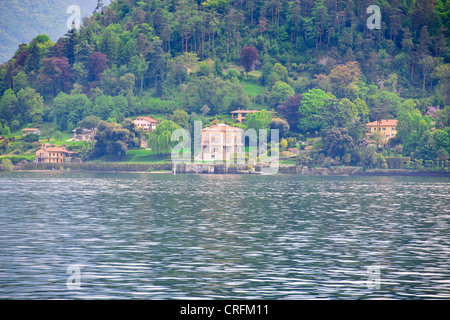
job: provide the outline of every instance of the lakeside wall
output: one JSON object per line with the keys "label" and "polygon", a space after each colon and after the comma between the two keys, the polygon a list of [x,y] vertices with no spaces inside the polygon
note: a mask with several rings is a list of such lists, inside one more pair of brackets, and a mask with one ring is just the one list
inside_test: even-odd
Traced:
{"label": "lakeside wall", "polygon": [[141,172],[164,171],[172,171],[172,163],[164,164],[142,163],[126,163],[94,162],[72,163],[46,163],[26,162],[22,162],[14,167],[14,170],[55,170],[68,169],[76,171],[89,171],[112,172]]}
{"label": "lakeside wall", "polygon": [[[49,171],[56,170],[60,170],[104,172],[173,172],[173,163],[131,163],[109,162],[58,163],[40,163],[23,161],[14,166],[14,171],[35,171],[44,170]],[[437,176],[450,177],[450,172],[438,172],[400,169],[385,169],[365,170],[361,167],[341,167],[319,168],[313,168],[279,165],[278,174],[294,175],[335,176],[347,176],[351,175],[366,176]],[[187,174],[260,174],[261,167],[257,165],[252,172],[247,165],[206,164],[177,164],[176,173]]]}

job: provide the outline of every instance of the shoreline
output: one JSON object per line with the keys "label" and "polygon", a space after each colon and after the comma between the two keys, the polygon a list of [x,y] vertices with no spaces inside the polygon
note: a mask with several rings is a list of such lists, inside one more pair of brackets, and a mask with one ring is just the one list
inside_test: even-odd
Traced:
{"label": "shoreline", "polygon": [[[168,174],[173,174],[172,164],[106,163],[76,163],[56,164],[29,163],[15,165],[12,172],[36,172],[54,174],[61,174],[70,172],[125,173],[130,173],[149,174],[153,173]],[[341,167],[319,168],[310,168],[291,166],[280,166],[278,171],[274,175],[322,176],[409,176],[450,177],[450,172],[440,171],[426,171],[399,169],[379,169],[365,170],[361,167]],[[255,175],[271,175],[262,173],[259,170],[251,171],[244,167],[240,168],[232,167],[224,167],[224,165],[208,165],[196,170],[192,168],[182,167],[177,168],[176,174],[182,174],[187,175],[192,174],[196,175],[201,174],[219,174],[240,175],[244,174]]]}

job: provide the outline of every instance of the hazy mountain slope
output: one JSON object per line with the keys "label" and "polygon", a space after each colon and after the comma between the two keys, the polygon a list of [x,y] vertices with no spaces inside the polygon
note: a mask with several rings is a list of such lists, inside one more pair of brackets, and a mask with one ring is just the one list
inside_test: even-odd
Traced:
{"label": "hazy mountain slope", "polygon": [[[66,12],[69,5],[79,5],[83,17],[91,15],[97,4],[97,0],[20,0],[0,0],[0,40],[0,63],[6,62],[13,56],[20,43],[28,43],[39,34],[48,34],[54,42],[67,31],[66,22],[70,15]],[[105,0],[105,5],[111,1]]]}

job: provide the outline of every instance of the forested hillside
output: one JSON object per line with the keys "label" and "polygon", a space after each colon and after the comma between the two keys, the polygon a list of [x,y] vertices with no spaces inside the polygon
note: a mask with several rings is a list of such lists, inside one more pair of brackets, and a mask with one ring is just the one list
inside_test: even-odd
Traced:
{"label": "forested hillside", "polygon": [[[39,34],[48,34],[54,42],[67,31],[66,22],[70,14],[66,12],[69,5],[78,5],[81,11],[82,17],[89,17],[97,6],[97,0],[43,0],[35,1],[29,0],[0,0],[0,11],[0,62],[3,63],[9,60],[17,49],[18,44],[30,42],[33,38]],[[104,4],[111,2],[108,0],[104,0]]]}
{"label": "forested hillside", "polygon": [[[20,46],[13,58],[0,67],[0,119],[2,126],[14,131],[25,126],[51,123],[56,131],[73,130],[81,120],[88,116],[119,123],[128,117],[146,114],[173,120],[179,126],[191,128],[190,122],[200,115],[225,119],[231,111],[241,108],[274,110],[278,118],[272,122],[257,113],[248,120],[247,127],[262,128],[275,127],[283,129],[282,137],[291,142],[321,137],[310,160],[321,161],[327,157],[350,164],[357,164],[368,159],[374,164],[377,154],[386,156],[390,152],[424,160],[447,159],[450,152],[450,45],[449,41],[450,2],[443,0],[385,0],[381,1],[349,0],[210,0],[206,1],[186,0],[117,0],[84,21],[80,32],[71,31],[54,43],[46,35],[40,35],[28,44]],[[398,136],[392,139],[389,151],[377,145],[376,150],[368,150],[363,124],[380,119],[399,119]],[[375,3],[381,10],[381,29],[369,29],[367,8]]]}

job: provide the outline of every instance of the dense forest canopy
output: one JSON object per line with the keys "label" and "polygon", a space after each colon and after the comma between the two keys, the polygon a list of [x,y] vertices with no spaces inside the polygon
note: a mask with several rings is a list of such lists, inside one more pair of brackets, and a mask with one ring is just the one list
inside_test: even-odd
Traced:
{"label": "dense forest canopy", "polygon": [[[450,152],[449,112],[450,96],[450,50],[449,46],[450,2],[443,0],[316,0],[167,0],[117,0],[84,20],[80,31],[70,31],[54,43],[47,35],[39,35],[29,43],[20,45],[14,57],[0,67],[0,120],[2,125],[17,129],[28,124],[52,123],[56,130],[73,130],[85,116],[96,116],[101,119],[120,122],[131,116],[145,114],[171,115],[176,109],[185,110],[193,119],[197,114],[220,116],[240,108],[276,110],[278,117],[289,125],[285,138],[322,137],[326,143],[328,133],[334,128],[346,129],[328,137],[350,136],[353,142],[347,148],[354,150],[364,139],[362,124],[381,119],[399,119],[398,143],[411,156],[435,159],[439,150]],[[371,13],[366,10],[371,5],[379,6],[381,14],[380,30],[366,27]],[[346,156],[340,149],[339,156]]]}

